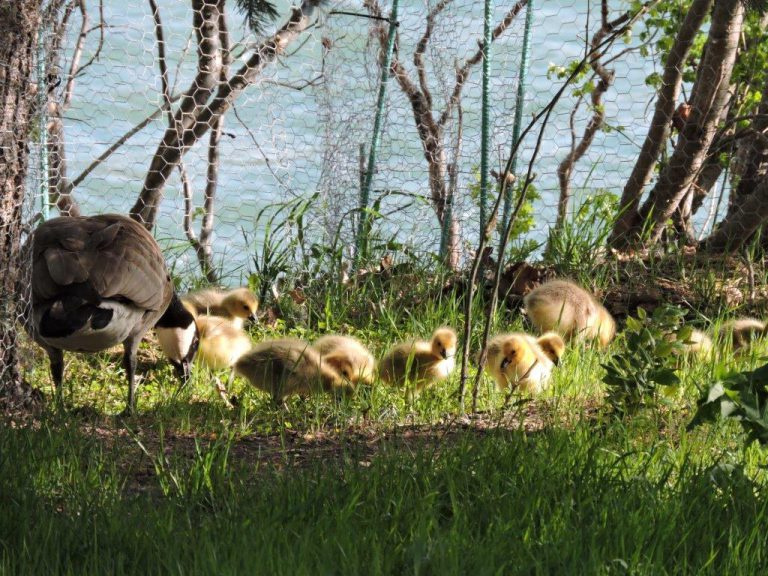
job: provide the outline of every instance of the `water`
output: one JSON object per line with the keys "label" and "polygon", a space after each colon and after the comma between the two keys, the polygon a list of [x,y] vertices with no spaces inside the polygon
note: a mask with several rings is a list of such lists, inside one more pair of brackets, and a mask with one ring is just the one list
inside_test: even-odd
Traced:
{"label": "water", "polygon": [[[240,121],[229,111],[222,140],[215,240],[216,263],[235,280],[251,268],[251,257],[263,238],[263,224],[256,221],[257,212],[269,204],[320,192],[320,200],[308,219],[317,239],[341,226],[349,245],[359,191],[358,148],[370,142],[378,77],[375,38],[369,34],[369,19],[328,14],[318,26],[289,48],[290,56],[279,59],[235,104]],[[100,55],[80,78],[65,124],[70,179],[77,175],[118,138],[156,110],[161,103],[153,19],[148,3],[137,0],[104,2],[104,17],[109,26]],[[374,196],[388,192],[381,210],[390,216],[378,226],[381,234],[432,252],[438,247],[439,227],[428,201],[426,166],[408,100],[392,80],[381,150],[373,185]],[[644,81],[655,65],[635,52],[615,63],[616,81],[605,97],[606,122],[618,130],[599,134],[572,176],[577,195],[606,189],[619,195],[646,132],[654,94]],[[551,64],[564,65],[584,54],[588,1],[538,2],[534,20],[530,69],[524,119],[528,119],[551,99],[561,84],[546,75]],[[145,173],[165,129],[166,117],[160,117],[131,139],[81,183],[75,193],[84,213],[127,212],[141,189]],[[427,53],[430,88],[438,111],[454,83],[454,65],[476,51],[482,32],[482,2],[457,2],[438,20]],[[509,151],[524,18],[524,12],[493,46],[493,167],[499,171]],[[477,204],[466,197],[478,177],[480,138],[480,68],[475,66],[463,92],[463,144],[458,156],[460,201],[456,204],[466,247],[471,247],[478,237]],[[555,169],[570,148],[569,116],[574,100],[569,92],[551,116],[534,169],[541,200],[536,207],[536,225],[530,236],[541,241],[553,221],[559,193]],[[171,79],[177,93],[187,88],[195,73],[194,40],[190,35],[192,16],[188,1],[166,0],[160,3]],[[185,246],[181,225],[183,205],[176,172],[167,184],[157,230],[177,271],[195,270],[194,256]],[[414,46],[422,34],[425,8],[422,2],[406,2],[401,14],[400,53],[415,82],[411,58]],[[205,185],[206,137],[184,157],[199,206]],[[242,18],[229,8],[229,21],[236,54],[255,39],[242,28]],[[524,170],[535,144],[536,130],[526,139],[518,166]],[[590,114],[582,107],[574,128],[580,135]],[[86,44],[84,62],[97,50],[95,33]],[[342,2],[333,8],[362,11],[361,2]],[[299,89],[304,82],[323,75],[324,83]],[[445,127],[448,134],[456,131],[455,113]],[[495,22],[501,18],[507,5],[495,9]],[[331,40],[331,49],[325,52],[321,39]],[[91,6],[91,23],[99,17]]]}

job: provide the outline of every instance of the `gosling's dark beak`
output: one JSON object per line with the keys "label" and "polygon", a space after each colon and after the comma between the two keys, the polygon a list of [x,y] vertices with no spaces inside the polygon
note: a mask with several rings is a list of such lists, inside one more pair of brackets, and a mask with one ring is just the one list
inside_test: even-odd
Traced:
{"label": "gosling's dark beak", "polygon": [[441,355],[443,359],[447,359],[448,357],[448,351],[446,350],[442,350]]}
{"label": "gosling's dark beak", "polygon": [[561,360],[557,357],[556,356],[553,360],[553,362],[555,366],[559,366],[559,361]]}
{"label": "gosling's dark beak", "polygon": [[258,324],[258,317],[256,313],[254,313],[247,317],[247,324]]}

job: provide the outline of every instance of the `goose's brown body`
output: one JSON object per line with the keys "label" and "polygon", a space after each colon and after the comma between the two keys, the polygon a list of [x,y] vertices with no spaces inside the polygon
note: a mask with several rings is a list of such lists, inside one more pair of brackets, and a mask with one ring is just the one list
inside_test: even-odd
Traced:
{"label": "goose's brown body", "polygon": [[165,319],[170,324],[191,321],[191,317],[176,298],[160,249],[151,234],[137,222],[121,215],[101,215],[90,217],[69,217],[55,218],[42,224],[34,231],[27,245],[31,253],[31,306],[25,316],[25,327],[49,355],[54,384],[60,389],[63,377],[63,350],[89,352],[103,350],[120,343],[124,344],[124,362],[129,386],[127,411],[134,409],[134,381],[137,349],[142,336],[161,319],[173,301],[171,312]]}

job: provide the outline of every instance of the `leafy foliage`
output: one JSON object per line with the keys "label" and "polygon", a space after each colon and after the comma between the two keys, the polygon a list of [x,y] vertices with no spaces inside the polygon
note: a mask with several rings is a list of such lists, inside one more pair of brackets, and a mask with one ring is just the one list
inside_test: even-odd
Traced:
{"label": "leafy foliage", "polygon": [[629,317],[622,335],[625,345],[617,352],[613,354],[603,366],[606,371],[603,380],[608,390],[608,401],[614,410],[622,415],[633,413],[642,406],[655,403],[657,391],[665,392],[678,388],[680,381],[676,367],[678,359],[683,351],[685,342],[690,338],[691,328],[682,326],[684,311],[674,306],[663,306],[656,309],[650,318],[642,308],[638,309],[637,318]]}
{"label": "leafy foliage", "polygon": [[716,380],[703,394],[699,400],[697,412],[689,425],[689,429],[708,421],[714,421],[719,417],[738,421],[747,435],[747,444],[757,440],[761,445],[768,444],[768,364],[755,370],[739,373],[728,374]]}
{"label": "leafy foliage", "polygon": [[618,202],[617,195],[605,190],[599,190],[594,194],[587,196],[570,218],[565,220],[562,227],[558,229],[551,229],[544,260],[553,264],[560,275],[577,276],[582,272],[592,275],[592,271],[603,261],[603,250],[615,218],[615,208]]}
{"label": "leafy foliage", "polygon": [[263,34],[267,26],[276,19],[279,14],[273,2],[269,0],[234,0],[238,10],[244,15],[248,28],[257,34]]}

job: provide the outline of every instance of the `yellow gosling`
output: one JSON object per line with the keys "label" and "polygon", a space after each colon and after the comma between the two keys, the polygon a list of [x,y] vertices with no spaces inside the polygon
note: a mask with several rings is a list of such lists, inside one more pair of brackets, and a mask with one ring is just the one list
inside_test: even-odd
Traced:
{"label": "yellow gosling", "polygon": [[338,335],[326,335],[316,340],[313,344],[313,348],[319,352],[324,362],[329,364],[346,379],[353,384],[357,384],[361,382],[369,384],[373,381],[375,369],[375,360],[366,347],[355,338]]}
{"label": "yellow gosling", "polygon": [[614,337],[616,329],[614,320],[610,314],[589,292],[572,282],[564,280],[553,280],[539,286],[530,292],[524,299],[526,311],[533,324],[539,332],[556,331],[567,341],[575,338],[597,340],[601,348],[607,346]]}
{"label": "yellow gosling", "polygon": [[566,345],[562,337],[557,332],[546,332],[539,337],[536,341],[546,356],[556,365],[558,365],[560,359],[564,353]]}
{"label": "yellow gosling", "polygon": [[233,290],[207,289],[186,294],[182,300],[193,308],[197,316],[205,315],[220,316],[231,320],[237,328],[242,328],[246,320],[255,320],[259,305],[258,300],[251,290],[245,287],[241,287]]}
{"label": "yellow gosling", "polygon": [[702,331],[694,329],[683,343],[684,347],[684,352],[688,355],[693,355],[705,358],[710,357],[714,351],[714,346],[710,337]]}
{"label": "yellow gosling", "polygon": [[271,394],[274,402],[279,404],[292,394],[306,395],[323,391],[348,393],[352,390],[344,381],[340,374],[321,359],[320,354],[306,342],[296,339],[286,338],[262,342],[253,347],[250,351],[239,358],[234,367],[236,373],[242,376],[255,387]]}
{"label": "yellow gosling", "polygon": [[399,344],[390,349],[384,357],[379,361],[379,373],[382,380],[390,385],[402,385],[408,382],[415,391],[419,391],[429,384],[447,378],[454,369],[457,340],[456,334],[451,328],[443,327],[436,330],[433,334],[430,341],[412,341]]}
{"label": "yellow gosling", "polygon": [[214,370],[223,369],[231,369],[239,358],[250,350],[253,344],[250,338],[242,329],[237,327],[233,322],[222,317],[202,315],[196,319],[200,338],[198,356],[204,365]]}
{"label": "yellow gosling", "polygon": [[502,390],[513,389],[532,394],[541,393],[547,386],[555,364],[532,336],[522,333],[513,333],[495,336],[488,344],[488,356],[485,370],[496,382]]}
{"label": "yellow gosling", "polygon": [[740,318],[725,322],[721,327],[719,333],[720,338],[724,341],[732,341],[733,352],[743,352],[756,340],[765,336],[766,328],[766,324],[758,319],[752,318]]}

